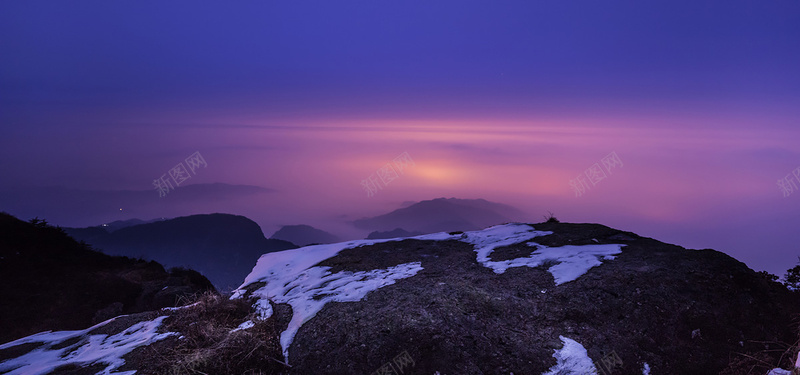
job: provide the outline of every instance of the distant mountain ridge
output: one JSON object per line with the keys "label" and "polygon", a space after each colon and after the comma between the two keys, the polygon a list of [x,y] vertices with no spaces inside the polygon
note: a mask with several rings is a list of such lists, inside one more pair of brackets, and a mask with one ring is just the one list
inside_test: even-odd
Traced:
{"label": "distant mountain ridge", "polygon": [[385,232],[377,231],[372,232],[365,238],[370,239],[385,239],[405,237],[411,237],[424,234],[420,232],[409,232],[401,228],[397,228],[391,231],[383,231]]}
{"label": "distant mountain ridge", "polygon": [[270,239],[274,239],[287,241],[302,247],[312,244],[327,244],[342,241],[336,236],[327,232],[308,225],[285,225],[271,236]]}
{"label": "distant mountain ridge", "polygon": [[119,220],[115,221],[105,224],[99,226],[106,230],[106,231],[111,232],[127,227],[143,224],[166,220],[166,218],[159,219],[155,219],[144,221],[146,220],[137,219]]}
{"label": "distant mountain ridge", "polygon": [[356,220],[352,223],[358,228],[373,231],[390,231],[400,228],[408,232],[429,233],[444,231],[467,230],[478,230],[489,226],[512,221],[520,221],[525,219],[527,215],[514,207],[481,199],[436,198],[438,199],[421,201],[380,216]]}
{"label": "distant mountain ridge", "polygon": [[184,184],[171,191],[165,196],[160,198],[156,189],[134,190],[93,190],[59,187],[38,187],[7,189],[0,190],[0,208],[19,217],[47,217],[51,223],[72,223],[71,226],[81,227],[111,222],[121,217],[113,213],[129,212],[134,215],[150,217],[167,216],[172,217],[181,216],[185,212],[218,212],[223,208],[215,207],[215,202],[226,201],[241,202],[254,199],[261,195],[274,193],[276,190],[259,186],[218,183],[203,183],[199,184]]}
{"label": "distant mountain ridge", "polygon": [[287,241],[265,238],[258,224],[245,217],[227,214],[194,215],[149,223],[130,226],[111,232],[106,231],[101,227],[77,228],[65,228],[66,232],[76,238],[104,251],[109,254],[130,256],[156,260],[168,266],[183,266],[195,269],[205,275],[221,290],[229,290],[238,286],[260,256],[265,253],[298,247]]}

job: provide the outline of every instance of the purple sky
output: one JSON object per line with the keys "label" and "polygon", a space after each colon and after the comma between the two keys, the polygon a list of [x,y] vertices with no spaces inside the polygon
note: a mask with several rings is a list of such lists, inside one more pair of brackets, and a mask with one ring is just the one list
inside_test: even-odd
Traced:
{"label": "purple sky", "polygon": [[[214,211],[243,214],[259,222],[268,236],[284,224],[307,223],[339,234],[352,235],[345,221],[388,212],[406,202],[442,197],[481,198],[518,206],[538,222],[547,210],[569,222],[597,222],[691,248],[716,248],[754,267],[782,275],[800,257],[800,190],[785,197],[776,183],[800,165],[800,2],[690,1],[651,2],[633,1],[390,1],[246,2],[224,3],[196,1],[76,2],[12,0],[0,2],[0,186],[0,209],[27,219],[34,214],[64,226],[87,225],[118,219],[173,216]],[[275,189],[269,193],[187,204],[176,197],[181,187],[160,199],[151,182],[197,150],[209,163],[186,183],[246,184]],[[89,190],[151,190],[153,203],[145,207],[121,200],[105,213],[83,211],[84,201],[51,205],[39,188],[52,186]],[[370,198],[359,182],[405,151],[417,164]],[[625,163],[578,198],[568,183],[613,151]]]}

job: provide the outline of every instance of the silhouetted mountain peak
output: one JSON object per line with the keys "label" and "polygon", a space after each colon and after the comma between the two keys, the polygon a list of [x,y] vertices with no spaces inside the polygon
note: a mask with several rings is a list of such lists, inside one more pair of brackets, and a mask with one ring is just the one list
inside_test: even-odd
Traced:
{"label": "silhouetted mountain peak", "polygon": [[296,248],[294,244],[286,241],[266,238],[258,224],[246,217],[237,215],[216,213],[194,215],[130,226],[110,233],[103,233],[98,227],[82,228],[66,228],[67,232],[77,238],[85,241],[111,254],[146,258],[156,260],[168,266],[183,266],[195,269],[207,276],[220,290],[228,290],[238,286],[253,264],[261,255],[272,251]]}
{"label": "silhouetted mountain peak", "polygon": [[526,215],[522,212],[510,206],[481,199],[437,198],[415,203],[409,206],[398,209],[389,213],[371,218],[366,218],[354,221],[354,225],[358,228],[374,231],[390,231],[397,228],[403,228],[412,232],[432,233],[441,231],[462,230],[475,230],[489,226],[506,222],[523,220]]}

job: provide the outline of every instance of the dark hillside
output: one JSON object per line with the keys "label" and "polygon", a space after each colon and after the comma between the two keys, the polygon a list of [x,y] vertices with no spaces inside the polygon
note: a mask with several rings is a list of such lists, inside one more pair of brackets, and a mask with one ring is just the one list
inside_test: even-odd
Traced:
{"label": "dark hillside", "polygon": [[168,272],[159,263],[103,254],[66,235],[62,229],[50,226],[41,221],[25,222],[5,213],[0,213],[0,301],[0,343],[46,330],[66,330],[81,329],[117,315],[157,309],[169,306],[176,306],[183,300],[194,294],[214,289],[211,283],[196,271],[177,269]]}
{"label": "dark hillside", "polygon": [[226,291],[238,287],[262,254],[274,251],[296,248],[294,244],[286,241],[266,238],[257,223],[245,217],[227,214],[204,214],[183,217],[125,227],[109,233],[100,227],[78,228],[67,228],[67,232],[77,239],[82,240],[109,254],[143,258],[156,261],[169,267],[185,267],[197,270],[209,278],[219,290]]}

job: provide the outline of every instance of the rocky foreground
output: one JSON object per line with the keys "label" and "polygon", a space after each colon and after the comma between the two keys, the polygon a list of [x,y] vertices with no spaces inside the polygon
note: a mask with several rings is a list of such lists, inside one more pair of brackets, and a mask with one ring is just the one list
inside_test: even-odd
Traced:
{"label": "rocky foreground", "polygon": [[446,232],[405,239],[368,240],[313,246],[265,254],[231,298],[208,293],[189,306],[118,317],[81,331],[43,333],[0,345],[0,373],[21,374],[51,373],[224,374],[586,374],[765,374],[775,367],[790,368],[797,351],[798,295],[723,253],[712,250],[690,250],[595,224],[508,224],[471,232]]}

